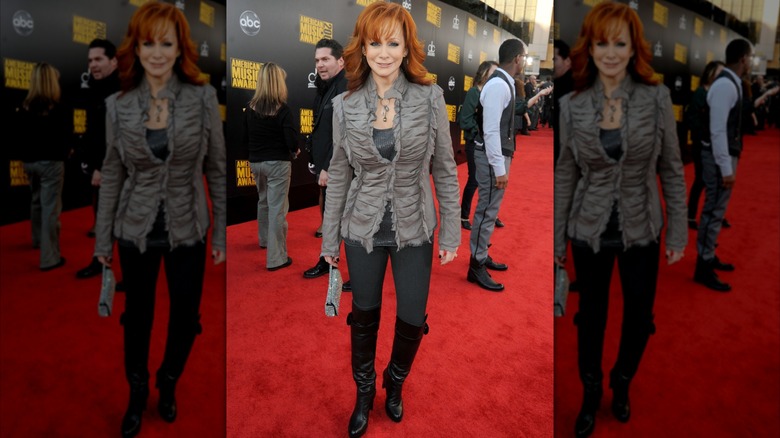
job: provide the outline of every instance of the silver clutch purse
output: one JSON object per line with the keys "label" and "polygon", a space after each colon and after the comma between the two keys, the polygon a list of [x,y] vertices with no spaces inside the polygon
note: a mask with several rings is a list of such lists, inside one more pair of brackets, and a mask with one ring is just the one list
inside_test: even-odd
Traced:
{"label": "silver clutch purse", "polygon": [[331,265],[329,265],[329,277],[327,295],[324,308],[326,317],[334,317],[338,315],[341,294],[342,292],[342,277],[339,270]]}
{"label": "silver clutch purse", "polygon": [[569,290],[569,278],[566,269],[555,264],[555,279],[554,302],[554,315],[557,317],[564,316]]}
{"label": "silver clutch purse", "polygon": [[107,317],[111,315],[116,284],[114,275],[112,270],[103,264],[101,291],[98,304],[98,315],[101,317]]}

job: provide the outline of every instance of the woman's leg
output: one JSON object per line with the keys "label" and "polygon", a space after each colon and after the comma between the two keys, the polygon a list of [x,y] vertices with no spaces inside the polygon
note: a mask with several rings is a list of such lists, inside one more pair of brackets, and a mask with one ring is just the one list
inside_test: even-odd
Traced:
{"label": "woman's leg", "polygon": [[157,387],[161,390],[158,408],[163,419],[169,422],[175,421],[176,415],[176,405],[174,396],[175,386],[183,371],[196,337],[202,331],[199,310],[203,288],[206,254],[206,245],[202,241],[194,245],[178,247],[164,254],[166,276],[170,299],[168,331],[163,361],[157,373]]}
{"label": "woman's leg", "polygon": [[634,247],[618,255],[618,263],[624,300],[621,336],[617,360],[610,374],[610,385],[613,390],[612,411],[620,421],[628,421],[630,414],[628,396],[628,387],[637,370],[651,334],[655,333],[653,310],[659,264],[660,246],[657,242],[643,247]]}
{"label": "woman's leg", "polygon": [[149,248],[143,255],[138,248],[119,245],[119,258],[125,286],[125,310],[119,319],[124,328],[124,361],[126,378],[130,386],[130,399],[122,424],[122,436],[135,436],[140,430],[142,413],[145,408],[149,392],[148,382],[149,378],[148,365],[149,348],[154,312],[156,283],[162,256],[161,249]]}
{"label": "woman's leg", "polygon": [[468,178],[465,186],[464,187],[461,204],[461,220],[468,221],[470,217],[472,200],[475,193],[478,187],[476,177],[476,169],[474,159],[474,142],[467,142],[465,148],[467,160]]}
{"label": "woman's leg", "polygon": [[601,364],[602,360],[604,334],[606,326],[610,283],[615,256],[616,249],[602,248],[597,254],[590,248],[573,245],[572,249],[575,272],[579,289],[579,311],[574,317],[574,321],[577,326],[578,350],[578,365],[580,378],[583,384],[583,402],[575,424],[575,435],[579,437],[589,436],[595,428],[595,414],[599,407],[603,391],[602,383],[603,375]]}
{"label": "woman's leg", "polygon": [[288,229],[288,224],[286,218],[289,208],[289,202],[288,195],[291,177],[291,163],[287,161],[268,161],[260,164],[266,169],[267,181],[268,229],[268,241],[267,268],[279,267],[287,262],[288,256],[286,240]]}
{"label": "woman's leg", "polygon": [[693,183],[690,190],[688,202],[688,219],[689,223],[696,223],[699,200],[704,187],[702,176],[701,149],[701,145],[693,144],[692,154],[695,174]]}
{"label": "woman's leg", "polygon": [[40,187],[41,229],[41,251],[40,266],[43,269],[61,264],[61,257],[59,239],[61,225],[59,219],[62,208],[62,194],[64,182],[64,161],[44,161],[38,163],[40,167]]}
{"label": "woman's leg", "polygon": [[32,244],[34,248],[40,248],[41,244],[41,203],[40,196],[41,186],[39,166],[35,163],[24,163],[23,167],[28,177],[31,193],[31,203],[30,212],[31,222]]}
{"label": "woman's leg", "polygon": [[269,224],[267,190],[267,176],[265,173],[265,168],[260,165],[263,163],[250,163],[250,167],[256,186],[258,194],[257,214],[258,232],[258,241],[261,248],[268,248],[268,228]]}
{"label": "woman's leg", "polygon": [[344,243],[345,253],[350,262],[348,266],[349,274],[352,285],[352,310],[347,319],[351,335],[351,362],[353,377],[357,387],[356,403],[349,424],[349,437],[359,437],[367,431],[369,412],[373,407],[373,401],[376,393],[375,380],[376,382],[375,361],[377,334],[379,326],[382,297],[382,287],[387,264],[388,250],[382,247],[376,248],[369,254],[363,247]]}
{"label": "woman's leg", "polygon": [[391,250],[391,260],[397,299],[397,314],[391,358],[383,374],[383,385],[387,392],[385,407],[388,415],[393,421],[400,422],[403,416],[402,386],[409,374],[423,336],[427,332],[426,315],[426,308],[429,291],[433,248],[432,242],[416,247],[407,247],[399,251]]}

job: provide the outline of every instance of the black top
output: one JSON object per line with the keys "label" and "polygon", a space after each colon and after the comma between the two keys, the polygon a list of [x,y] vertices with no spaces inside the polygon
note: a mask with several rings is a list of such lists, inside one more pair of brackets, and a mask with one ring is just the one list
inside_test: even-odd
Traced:
{"label": "black top", "polygon": [[290,109],[287,105],[283,105],[275,116],[262,116],[249,107],[245,108],[244,115],[244,131],[242,145],[249,153],[249,162],[278,161],[290,161],[298,149],[297,135],[298,130]]}
{"label": "black top", "polygon": [[25,162],[48,161],[65,161],[69,154],[71,146],[73,128],[72,121],[72,111],[61,104],[55,104],[51,110],[38,109],[33,103],[30,110],[26,110],[22,107],[17,108],[14,129],[19,132],[24,140],[16,144],[15,150],[12,154],[11,159],[19,159]]}
{"label": "black top", "polygon": [[[620,231],[617,204],[617,200],[613,204],[611,213],[608,221],[606,230],[601,234],[601,247],[622,247],[622,235]],[[600,136],[601,143],[607,155],[614,160],[619,161],[622,155],[622,138],[620,128],[616,129],[600,129]]]}
{"label": "black top", "polygon": [[[392,228],[392,219],[391,204],[388,200],[380,227],[373,237],[374,243],[374,247],[385,246],[396,246],[395,232]],[[392,128],[384,129],[378,129],[374,128],[373,137],[374,143],[380,155],[391,162],[395,156],[395,139]]]}

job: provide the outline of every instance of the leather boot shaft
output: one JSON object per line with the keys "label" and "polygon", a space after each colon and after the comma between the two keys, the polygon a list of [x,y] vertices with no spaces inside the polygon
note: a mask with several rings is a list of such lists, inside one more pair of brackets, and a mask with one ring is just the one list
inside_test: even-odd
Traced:
{"label": "leather boot shaft", "polygon": [[400,422],[403,416],[402,393],[402,386],[409,374],[423,336],[428,333],[428,326],[426,322],[421,326],[413,326],[396,317],[395,333],[391,358],[383,374],[383,386],[386,390],[386,412],[393,421]]}
{"label": "leather boot shaft", "polygon": [[349,437],[354,438],[362,436],[367,431],[369,414],[372,408],[376,392],[375,382],[376,378],[375,365],[377,334],[379,327],[381,308],[366,311],[358,309],[353,305],[352,311],[347,317],[347,323],[350,327],[351,337],[351,359],[353,378],[356,384],[356,403],[348,427]]}

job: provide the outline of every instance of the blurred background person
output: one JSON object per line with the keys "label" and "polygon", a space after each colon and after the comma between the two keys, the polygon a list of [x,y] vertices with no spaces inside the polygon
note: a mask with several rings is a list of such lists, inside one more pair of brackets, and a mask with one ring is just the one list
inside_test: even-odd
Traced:
{"label": "blurred background person", "polygon": [[291,110],[287,105],[288,91],[285,81],[287,73],[275,63],[266,63],[259,69],[256,91],[244,111],[244,128],[243,143],[249,154],[250,167],[257,187],[259,197],[257,211],[258,235],[260,248],[267,248],[266,268],[271,272],[291,265],[292,261],[287,252],[287,236],[288,224],[286,218],[289,208],[288,196],[292,169],[291,160],[296,158],[300,151],[297,145],[297,129]]}
{"label": "blurred background person", "polygon": [[658,83],[649,64],[652,55],[637,13],[626,4],[603,2],[594,7],[585,17],[578,40],[571,53],[575,92],[562,97],[560,104],[561,153],[554,173],[555,263],[565,265],[568,241],[571,245],[579,293],[579,309],[573,320],[577,326],[578,368],[583,387],[583,402],[574,427],[576,437],[586,437],[593,433],[602,395],[602,356],[612,270],[617,259],[624,303],[621,334],[617,360],[610,373],[610,386],[613,392],[611,410],[617,421],[626,422],[630,419],[629,386],[637,371],[650,336],[655,330],[653,311],[660,256],[660,232],[664,223],[657,178],[660,174],[667,216],[666,257],[669,265],[680,260],[687,242],[684,171],[680,156],[675,120],[669,90]]}
{"label": "blurred background person", "polygon": [[473,85],[467,92],[458,115],[458,123],[464,133],[466,158],[467,158],[468,179],[463,191],[461,202],[461,225],[463,229],[470,230],[472,226],[469,221],[473,196],[477,189],[476,173],[474,161],[474,148],[477,143],[484,146],[484,140],[479,130],[481,123],[481,115],[479,101],[479,95],[486,81],[494,72],[498,64],[494,61],[484,61],[478,66]]}
{"label": "blurred background person", "polygon": [[[195,62],[198,56],[197,47],[191,39],[189,25],[183,13],[172,4],[151,1],[138,8],[131,18],[125,37],[117,52],[122,91],[107,98],[107,149],[102,171],[96,233],[95,255],[101,263],[110,266],[114,239],[118,242],[119,257],[126,289],[124,312],[120,319],[124,327],[124,355],[125,375],[130,387],[129,403],[121,425],[122,436],[127,437],[138,435],[149,392],[148,360],[158,272],[163,259],[170,300],[170,311],[164,357],[156,376],[156,386],[159,390],[158,411],[164,421],[173,422],[177,416],[175,389],[197,336],[202,330],[199,311],[203,285],[208,227],[212,226],[212,256],[215,264],[224,261],[226,215],[225,142],[215,88],[207,84]],[[212,225],[204,184],[204,170],[213,212]]]}
{"label": "blurred background person", "polygon": [[60,251],[60,216],[62,209],[62,194],[64,182],[65,166],[64,162],[70,154],[72,133],[72,114],[61,102],[60,74],[56,68],[47,63],[35,63],[31,74],[29,91],[20,108],[16,109],[16,121],[14,129],[25,134],[25,146],[18,153],[30,181],[31,195],[31,211],[32,243],[34,248],[40,248],[40,271],[47,271],[63,266],[66,262]]}

